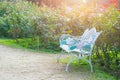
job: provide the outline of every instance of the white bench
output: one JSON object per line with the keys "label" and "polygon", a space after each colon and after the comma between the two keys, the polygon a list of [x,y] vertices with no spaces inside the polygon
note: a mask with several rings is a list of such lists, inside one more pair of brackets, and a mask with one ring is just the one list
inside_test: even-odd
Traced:
{"label": "white bench", "polygon": [[[77,57],[75,58],[71,58],[68,63],[67,62],[66,69],[64,70],[68,71],[68,68],[71,62],[73,62],[73,61],[78,59],[82,59],[89,63],[89,64],[91,68],[91,72],[93,72],[93,69],[91,59],[93,47],[95,43],[95,42],[100,34],[102,33],[102,31],[98,32],[97,33],[95,28],[90,28],[92,29],[86,29],[82,36],[78,37],[80,36],[72,36],[67,34],[63,34],[60,38],[60,48],[61,48],[65,51],[69,53],[71,53],[75,56]],[[58,63],[59,61],[59,60],[61,56],[61,54],[58,58]],[[84,57],[86,56],[90,57],[87,59]],[[79,54],[73,54],[77,52]]]}

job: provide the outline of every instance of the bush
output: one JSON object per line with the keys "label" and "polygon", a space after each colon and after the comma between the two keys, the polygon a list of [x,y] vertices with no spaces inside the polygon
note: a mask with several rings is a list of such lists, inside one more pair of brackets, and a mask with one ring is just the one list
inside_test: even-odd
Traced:
{"label": "bush", "polygon": [[[0,2],[0,10],[2,13],[0,15],[0,36],[9,37],[17,40],[15,41],[18,43],[19,43],[19,39],[17,38],[29,38],[34,42],[35,39],[39,40],[40,44],[44,43],[43,46],[44,47],[46,48],[47,46],[47,44],[54,44],[58,38],[59,33],[61,33],[61,29],[64,25],[63,20],[66,18],[61,18],[61,15],[59,11],[52,9],[49,8],[45,6],[41,7],[39,7],[34,4],[30,2],[25,1],[21,2],[22,1],[16,2],[10,2],[2,1],[4,2]],[[33,45],[35,44],[31,44]],[[38,46],[39,48],[39,45]]]}

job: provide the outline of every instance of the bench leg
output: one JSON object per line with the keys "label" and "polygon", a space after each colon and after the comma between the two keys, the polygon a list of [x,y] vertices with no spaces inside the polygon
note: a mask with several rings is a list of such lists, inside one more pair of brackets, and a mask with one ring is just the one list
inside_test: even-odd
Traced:
{"label": "bench leg", "polygon": [[72,59],[67,63],[65,71],[67,71],[68,73],[68,69],[71,62],[72,63],[74,61],[80,59],[78,58],[74,58]]}
{"label": "bench leg", "polygon": [[93,72],[93,68],[91,60],[91,56],[89,56],[89,63],[91,70],[91,72]]}
{"label": "bench leg", "polygon": [[91,62],[88,64],[90,64],[91,72],[93,72],[93,67]]}
{"label": "bench leg", "polygon": [[91,60],[91,56],[90,55],[88,60],[83,57],[79,57],[79,59],[86,61],[88,64],[89,62],[91,72],[93,72],[93,68]]}

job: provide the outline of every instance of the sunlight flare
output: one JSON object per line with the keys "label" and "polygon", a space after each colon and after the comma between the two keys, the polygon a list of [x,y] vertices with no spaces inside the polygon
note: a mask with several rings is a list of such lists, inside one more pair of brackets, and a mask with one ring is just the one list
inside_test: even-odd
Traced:
{"label": "sunlight flare", "polygon": [[87,0],[83,0],[84,3],[87,3]]}

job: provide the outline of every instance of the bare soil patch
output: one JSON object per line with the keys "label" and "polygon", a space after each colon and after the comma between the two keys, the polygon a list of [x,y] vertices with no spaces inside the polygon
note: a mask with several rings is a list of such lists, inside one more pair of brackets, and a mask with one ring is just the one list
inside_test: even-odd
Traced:
{"label": "bare soil patch", "polygon": [[0,45],[0,80],[89,80],[89,76],[86,76],[86,73],[84,72],[77,71],[79,72],[72,71],[70,72],[65,72],[65,67],[66,65],[61,63],[57,63],[56,60],[56,59],[59,54],[47,54],[43,53],[31,52],[19,49],[14,49],[10,47],[5,47],[7,46]]}

